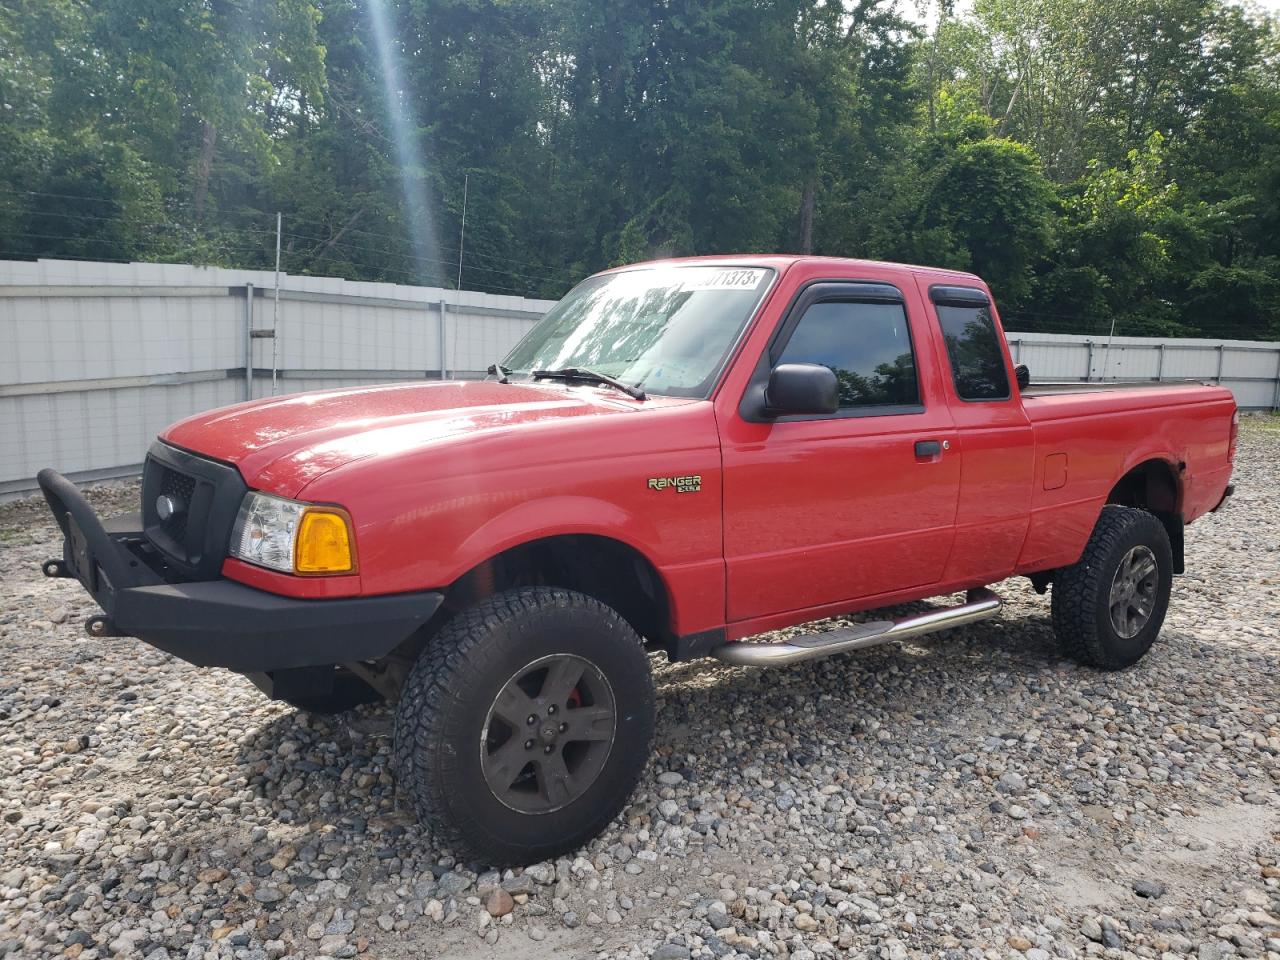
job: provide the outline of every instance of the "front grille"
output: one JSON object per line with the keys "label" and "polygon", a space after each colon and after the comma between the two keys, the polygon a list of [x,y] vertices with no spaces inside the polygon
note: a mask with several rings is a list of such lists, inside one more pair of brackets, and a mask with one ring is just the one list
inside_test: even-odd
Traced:
{"label": "front grille", "polygon": [[[219,575],[236,515],[247,488],[235,466],[156,442],[149,452],[144,468],[141,505],[144,531],[148,540],[164,559],[176,579],[213,579]],[[159,514],[158,499],[170,496],[181,509],[162,520]]]}
{"label": "front grille", "polygon": [[160,521],[161,529],[174,541],[180,544],[185,542],[188,521],[196,487],[196,479],[161,465],[161,475],[158,495],[168,495],[181,505],[182,509],[165,520]]}

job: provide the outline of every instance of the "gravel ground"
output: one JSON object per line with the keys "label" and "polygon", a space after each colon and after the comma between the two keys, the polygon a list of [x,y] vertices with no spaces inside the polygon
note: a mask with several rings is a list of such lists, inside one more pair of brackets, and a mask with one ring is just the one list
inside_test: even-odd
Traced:
{"label": "gravel ground", "polygon": [[[772,672],[654,660],[660,699],[656,757],[625,815],[578,857],[502,875],[452,860],[413,822],[388,773],[390,715],[384,707],[319,720],[263,699],[242,677],[190,667],[131,640],[89,640],[79,625],[95,609],[74,582],[43,580],[37,563],[56,552],[55,531],[41,503],[26,501],[0,508],[0,957],[276,958],[283,955],[394,958],[711,957],[942,956],[946,958],[1236,956],[1280,959],[1280,628],[1280,422],[1248,420],[1242,436],[1237,495],[1228,510],[1195,524],[1161,644],[1134,670],[1108,675],[1064,663],[1055,653],[1045,600],[1017,581],[998,588],[1009,602],[1002,618],[943,635]],[[133,505],[137,488],[122,483],[93,491],[100,509]]]}

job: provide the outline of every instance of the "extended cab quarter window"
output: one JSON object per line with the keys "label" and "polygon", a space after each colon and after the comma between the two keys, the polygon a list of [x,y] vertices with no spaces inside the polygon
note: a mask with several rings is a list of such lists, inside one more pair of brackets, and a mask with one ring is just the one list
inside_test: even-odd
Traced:
{"label": "extended cab quarter window", "polygon": [[936,307],[940,325],[945,341],[957,395],[964,400],[985,400],[1006,399],[1011,395],[1000,339],[988,305],[951,305],[939,303]]}
{"label": "extended cab quarter window", "polygon": [[919,395],[914,358],[904,308],[900,303],[820,302],[807,307],[777,362],[822,364],[833,370],[839,382],[841,408],[919,405]]}

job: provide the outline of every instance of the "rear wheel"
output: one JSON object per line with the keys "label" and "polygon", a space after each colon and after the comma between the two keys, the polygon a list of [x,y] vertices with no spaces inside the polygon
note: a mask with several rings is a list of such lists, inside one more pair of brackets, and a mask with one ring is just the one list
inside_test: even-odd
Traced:
{"label": "rear wheel", "polygon": [[448,623],[420,655],[403,690],[396,714],[394,761],[398,778],[424,822],[456,852],[494,864],[528,863],[572,851],[599,833],[626,803],[648,760],[654,721],[654,686],[640,637],[616,611],[585,595],[562,589],[539,587],[508,591],[485,600]]}
{"label": "rear wheel", "polygon": [[1166,528],[1154,515],[1140,509],[1110,505],[1103,510],[1079,562],[1055,574],[1051,604],[1054,631],[1064,652],[1071,658],[1102,669],[1118,670],[1136,663],[1156,641],[1167,610],[1172,582],[1172,555]]}

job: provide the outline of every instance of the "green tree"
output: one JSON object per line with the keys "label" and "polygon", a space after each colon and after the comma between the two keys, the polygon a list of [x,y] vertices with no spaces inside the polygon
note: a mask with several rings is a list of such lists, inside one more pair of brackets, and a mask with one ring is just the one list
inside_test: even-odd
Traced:
{"label": "green tree", "polygon": [[910,260],[970,269],[985,276],[1018,326],[1057,330],[1272,336],[1280,319],[1280,34],[1275,21],[1227,0],[977,0],[969,10],[947,2],[930,30],[903,20],[903,0],[157,0],[11,0],[0,7],[0,256],[60,256],[270,265],[274,252],[274,211],[283,211],[286,271],[431,284],[456,283],[465,181],[468,185],[462,283],[470,288],[557,297],[577,278],[610,264],[672,254],[783,250]]}
{"label": "green tree", "polygon": [[999,298],[1014,307],[1024,301],[1030,292],[1033,269],[1049,251],[1052,235],[1054,193],[1030,148],[1006,139],[988,138],[960,144],[946,153],[928,175],[914,223],[915,260],[974,271],[985,278]]}

